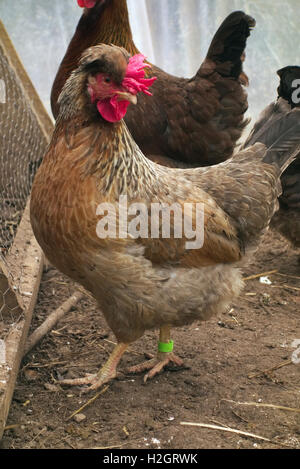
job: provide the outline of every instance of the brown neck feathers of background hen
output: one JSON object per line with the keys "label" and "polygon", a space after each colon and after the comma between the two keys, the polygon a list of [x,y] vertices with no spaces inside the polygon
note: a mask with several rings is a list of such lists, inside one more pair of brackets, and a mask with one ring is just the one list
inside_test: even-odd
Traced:
{"label": "brown neck feathers of background hen", "polygon": [[71,73],[78,65],[79,60],[83,52],[90,47],[102,43],[110,44],[114,38],[113,43],[118,46],[123,46],[132,56],[139,52],[133,41],[129,20],[128,10],[126,0],[105,0],[99,3],[93,8],[85,9],[83,13],[57,73],[52,87],[51,96],[51,105],[53,114],[56,119],[58,115],[59,106],[57,101],[64,85]]}

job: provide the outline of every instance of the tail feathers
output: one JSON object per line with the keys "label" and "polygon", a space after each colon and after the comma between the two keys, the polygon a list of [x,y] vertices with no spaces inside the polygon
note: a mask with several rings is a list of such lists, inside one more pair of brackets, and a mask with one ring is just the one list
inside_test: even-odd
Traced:
{"label": "tail feathers", "polygon": [[295,159],[300,157],[300,109],[294,109],[287,114],[274,122],[271,126],[267,127],[265,133],[261,135],[257,141],[265,144],[268,149],[263,160],[266,163],[276,165],[280,172],[281,175],[285,170]]}
{"label": "tail feathers", "polygon": [[255,25],[255,20],[241,11],[236,11],[229,15],[223,22],[217,31],[212,41],[207,55],[207,59],[210,59],[218,65],[218,72],[224,76],[230,76],[237,79],[242,73],[242,64],[245,58],[244,50],[245,50],[247,39],[250,35],[251,30]]}
{"label": "tail feathers", "polygon": [[[269,105],[262,111],[254,125],[244,144],[243,145],[243,149],[253,145],[257,142],[265,141],[267,145],[267,135],[271,135],[272,139],[272,134],[267,132],[273,127],[274,122],[286,115],[292,110],[290,106],[284,99],[280,98],[275,102],[274,102]],[[273,140],[270,140],[270,145],[271,145]]]}

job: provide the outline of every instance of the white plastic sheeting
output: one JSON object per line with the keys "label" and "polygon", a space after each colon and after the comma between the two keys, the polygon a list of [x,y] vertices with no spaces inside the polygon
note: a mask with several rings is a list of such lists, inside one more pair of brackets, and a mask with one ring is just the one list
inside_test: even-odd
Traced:
{"label": "white plastic sheeting", "polygon": [[[275,97],[278,84],[276,70],[290,64],[300,64],[299,46],[300,42],[300,33],[299,0],[128,0],[131,24],[134,38],[137,46],[152,61],[167,71],[176,75],[190,77],[196,72],[207,51],[212,36],[223,19],[234,10],[243,10],[257,19],[257,25],[248,42],[245,69],[250,79],[249,97],[250,107],[249,113],[254,117]],[[47,108],[50,112],[49,97],[51,86],[58,66],[82,12],[75,0],[0,0],[0,15],[32,80]]]}

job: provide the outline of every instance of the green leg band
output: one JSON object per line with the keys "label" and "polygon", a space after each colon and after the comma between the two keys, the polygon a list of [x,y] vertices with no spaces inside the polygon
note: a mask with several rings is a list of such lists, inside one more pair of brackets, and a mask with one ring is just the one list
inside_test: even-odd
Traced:
{"label": "green leg band", "polygon": [[173,351],[173,347],[174,343],[171,339],[168,343],[160,342],[158,344],[158,351],[161,352],[165,353],[169,353]]}

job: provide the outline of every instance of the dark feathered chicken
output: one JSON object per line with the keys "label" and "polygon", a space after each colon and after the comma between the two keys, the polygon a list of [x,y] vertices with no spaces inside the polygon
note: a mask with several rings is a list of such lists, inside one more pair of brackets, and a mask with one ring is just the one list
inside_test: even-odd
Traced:
{"label": "dark feathered chicken", "polygon": [[[225,160],[232,155],[234,148],[247,122],[244,116],[248,106],[246,93],[243,85],[247,83],[247,78],[242,69],[246,41],[255,22],[253,18],[240,11],[236,11],[226,18],[214,36],[206,58],[195,76],[189,80],[173,76],[153,65],[151,74],[158,78],[153,87],[153,99],[149,100],[143,95],[138,97],[138,105],[128,111],[125,120],[135,140],[146,155],[152,159],[166,165],[175,166],[189,165],[197,166],[214,164]],[[59,69],[52,90],[51,100],[54,117],[58,114],[58,97],[64,84],[71,72],[77,65],[82,52],[88,47],[101,43],[114,44],[125,48],[132,54],[139,53],[132,38],[128,15],[126,0],[99,0],[90,2],[80,1],[80,5],[95,6],[85,10]]]}
{"label": "dark feathered chicken", "polygon": [[[269,148],[259,142],[224,163],[206,168],[180,169],[163,167],[147,159],[136,144],[121,116],[125,114],[130,102],[135,103],[138,91],[146,91],[151,82],[143,77],[143,56],[139,55],[130,59],[126,51],[115,46],[99,45],[88,50],[64,87],[60,100],[60,111],[52,140],[34,181],[31,198],[31,220],[35,236],[51,263],[89,290],[97,300],[109,325],[117,338],[118,344],[107,362],[97,374],[73,380],[63,380],[64,384],[90,384],[93,390],[116,376],[116,367],[127,346],[142,336],[145,330],[160,328],[159,352],[156,359],[135,367],[131,371],[150,370],[146,377],[153,377],[171,360],[180,365],[181,361],[172,351],[173,345],[170,339],[170,328],[209,318],[214,314],[223,312],[242,288],[241,261],[251,250],[256,248],[278,205],[277,199],[281,192],[280,176],[300,150],[300,110],[295,109],[272,124],[265,137],[269,142]],[[162,210],[161,217],[154,216],[158,208]],[[174,216],[167,217],[172,208]]]}
{"label": "dark feathered chicken", "polygon": [[[282,69],[277,72],[280,78],[280,85],[278,88],[278,97],[277,101],[272,103],[262,112],[254,126],[244,146],[245,148],[254,142],[261,141],[267,144],[269,143],[264,139],[268,128],[272,129],[272,125],[276,120],[288,115],[293,108],[300,108],[300,67],[296,66],[289,66]],[[281,178],[283,193],[279,199],[280,205],[280,209],[274,216],[271,222],[271,227],[277,230],[289,240],[290,240],[295,247],[300,247],[300,160],[297,159],[286,169]]]}

